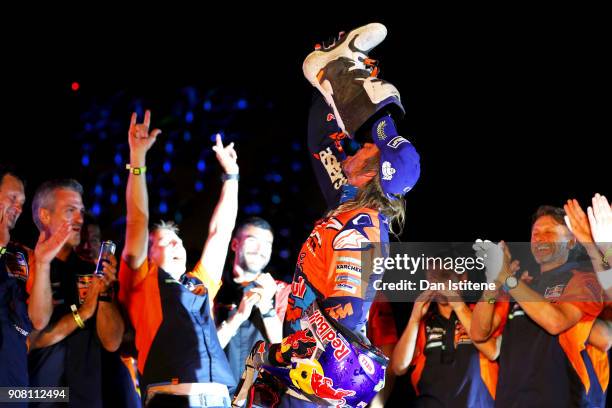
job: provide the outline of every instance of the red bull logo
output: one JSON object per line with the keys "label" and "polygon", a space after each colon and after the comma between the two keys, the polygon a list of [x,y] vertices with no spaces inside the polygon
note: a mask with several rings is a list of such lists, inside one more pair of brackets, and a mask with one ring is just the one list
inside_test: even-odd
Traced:
{"label": "red bull logo", "polygon": [[313,368],[310,380],[311,384],[310,385],[314,395],[320,398],[331,400],[341,401],[340,405],[344,405],[345,402],[344,397],[353,396],[357,393],[352,390],[346,390],[339,388],[335,389],[332,379],[317,372]]}
{"label": "red bull logo", "polygon": [[312,336],[308,335],[306,330],[300,330],[290,335],[283,339],[283,344],[288,344],[294,349],[298,349],[301,342],[302,343],[316,343],[316,339]]}
{"label": "red bull logo", "polygon": [[291,369],[289,375],[294,385],[308,395],[312,395],[331,402],[332,400],[338,406],[344,406],[346,401],[343,397],[353,396],[357,393],[352,390],[346,390],[339,388],[334,388],[334,382],[332,378],[326,377],[323,368],[315,358],[314,360],[303,360],[296,362],[294,368]]}
{"label": "red bull logo", "polygon": [[342,361],[349,353],[349,348],[340,337],[338,337],[337,331],[328,323],[327,323],[325,318],[318,309],[308,320],[310,324],[316,325],[316,333],[322,340],[330,342],[331,346],[335,350],[333,354],[335,359],[338,361]]}
{"label": "red bull logo", "polygon": [[282,339],[280,352],[284,354],[291,350],[291,357],[300,358],[307,358],[313,355],[316,349],[316,339],[311,336],[311,332],[308,330],[300,330]]}

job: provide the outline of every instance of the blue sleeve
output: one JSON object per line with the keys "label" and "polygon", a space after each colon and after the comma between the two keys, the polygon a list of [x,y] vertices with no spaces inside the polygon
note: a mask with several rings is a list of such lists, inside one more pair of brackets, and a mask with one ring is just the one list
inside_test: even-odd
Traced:
{"label": "blue sleeve", "polygon": [[308,138],[307,143],[311,162],[319,186],[329,208],[333,208],[337,206],[342,193],[341,188],[348,182],[342,170],[340,164],[345,157],[344,153],[340,152],[337,148],[334,140],[330,136],[341,131],[337,124],[331,108],[326,102],[322,96],[317,92],[313,99],[309,113],[308,124]]}

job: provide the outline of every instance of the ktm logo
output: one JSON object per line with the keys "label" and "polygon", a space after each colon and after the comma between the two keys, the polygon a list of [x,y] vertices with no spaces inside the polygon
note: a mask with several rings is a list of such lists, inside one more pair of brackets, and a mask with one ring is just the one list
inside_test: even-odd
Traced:
{"label": "ktm logo", "polygon": [[344,305],[338,305],[325,309],[325,310],[329,316],[336,320],[343,319],[349,316],[352,316],[354,312],[353,310],[352,303],[347,303]]}

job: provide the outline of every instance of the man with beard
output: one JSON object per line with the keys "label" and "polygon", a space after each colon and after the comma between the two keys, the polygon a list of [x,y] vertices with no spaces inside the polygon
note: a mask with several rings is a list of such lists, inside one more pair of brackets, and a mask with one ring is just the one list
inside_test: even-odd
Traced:
{"label": "man with beard", "polygon": [[271,275],[263,272],[270,260],[273,240],[273,233],[270,224],[262,218],[252,217],[243,222],[237,229],[230,247],[236,253],[231,275],[224,278],[222,287],[215,301],[215,316],[218,327],[217,331],[221,345],[224,349],[237,382],[240,378],[244,369],[244,362],[256,342],[263,339],[276,344],[282,339],[282,321],[280,315],[285,307],[290,286],[282,281],[275,281]]}

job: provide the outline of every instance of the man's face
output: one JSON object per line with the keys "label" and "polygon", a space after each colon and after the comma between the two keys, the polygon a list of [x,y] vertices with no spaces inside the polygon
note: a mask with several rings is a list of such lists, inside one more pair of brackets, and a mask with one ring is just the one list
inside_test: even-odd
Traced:
{"label": "man's face", "polygon": [[81,256],[85,257],[89,259],[97,260],[97,259],[101,245],[101,232],[99,226],[95,224],[89,224],[82,232],[81,236],[82,240],[80,245],[78,249]]}
{"label": "man's face", "polygon": [[22,212],[25,199],[25,195],[23,183],[17,178],[10,174],[5,174],[0,183],[0,203],[3,213],[2,215],[6,218],[9,229],[13,229],[18,219]]}
{"label": "man's face", "polygon": [[367,175],[365,174],[370,173],[365,168],[367,162],[375,157],[379,152],[379,150],[374,143],[365,143],[362,148],[357,151],[354,156],[348,156],[342,163],[342,168],[348,180],[348,183],[356,187],[360,187],[366,184],[370,179],[374,177],[375,173]]}
{"label": "man's face", "polygon": [[271,256],[273,240],[273,235],[271,231],[251,225],[247,225],[234,240],[232,245],[237,257],[238,263],[245,272],[258,273],[262,271],[266,267],[270,260]]}
{"label": "man's face", "polygon": [[574,244],[572,235],[568,228],[564,225],[559,224],[552,216],[546,215],[537,219],[532,228],[531,237],[531,251],[537,263],[541,265],[547,263],[556,262],[567,258],[570,250]]}
{"label": "man's face", "polygon": [[54,234],[65,222],[70,222],[72,227],[72,231],[66,245],[71,248],[76,248],[79,244],[81,240],[81,230],[83,223],[84,206],[82,200],[81,194],[73,190],[60,188],[55,190],[52,194],[54,199],[49,209],[42,209],[43,213],[41,220],[50,234]]}
{"label": "man's face", "polygon": [[151,247],[149,253],[149,259],[156,265],[177,279],[186,272],[186,251],[181,240],[175,232],[169,229],[160,228],[152,232],[151,243]]}

